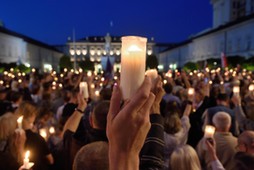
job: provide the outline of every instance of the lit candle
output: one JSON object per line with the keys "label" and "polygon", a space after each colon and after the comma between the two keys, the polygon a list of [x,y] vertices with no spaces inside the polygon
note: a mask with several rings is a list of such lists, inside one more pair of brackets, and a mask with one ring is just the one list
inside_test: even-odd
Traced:
{"label": "lit candle", "polygon": [[92,76],[92,72],[90,71],[88,71],[87,74],[88,77]]}
{"label": "lit candle", "polygon": [[90,88],[91,87],[93,90],[95,88],[95,84],[91,84]]}
{"label": "lit candle", "polygon": [[49,129],[49,133],[52,134],[56,133],[55,132],[55,129],[52,125]]}
{"label": "lit candle", "polygon": [[47,140],[47,132],[45,128],[43,128],[39,130],[39,134],[46,140]]}
{"label": "lit candle", "polygon": [[195,91],[194,88],[189,88],[188,90],[188,94],[191,95],[193,95]]}
{"label": "lit candle", "polygon": [[167,80],[163,80],[163,84],[167,84]]}
{"label": "lit candle", "polygon": [[147,70],[145,73],[145,75],[146,75],[151,78],[152,83],[158,76],[158,73],[156,69],[149,69],[151,70]]}
{"label": "lit candle", "polygon": [[204,137],[207,138],[213,138],[213,136],[215,132],[215,127],[210,125],[206,125],[205,128],[205,132]]}
{"label": "lit candle", "polygon": [[124,100],[129,99],[133,96],[132,95],[136,93],[138,89],[142,84],[144,80],[145,72],[146,52],[146,44],[147,40],[146,38],[131,36],[125,36],[127,37],[122,37],[121,66],[121,74],[120,85],[122,92],[123,98]]}
{"label": "lit candle", "polygon": [[251,93],[254,89],[254,84],[250,84],[249,87],[249,91],[251,91]]}
{"label": "lit candle", "polygon": [[89,97],[88,88],[87,82],[82,82],[79,84],[80,92],[80,93],[84,95],[82,96],[86,99],[90,98]]}
{"label": "lit candle", "polygon": [[20,116],[17,120],[19,130],[20,129],[22,129],[22,126],[23,116]]}
{"label": "lit candle", "polygon": [[99,97],[100,95],[100,91],[98,90],[95,91],[95,96]]}
{"label": "lit candle", "polygon": [[30,151],[26,151],[24,160],[23,161],[22,169],[29,169],[35,164],[33,162],[29,162]]}
{"label": "lit candle", "polygon": [[166,78],[167,77],[171,78],[172,76],[171,70],[170,72],[169,70],[166,74]]}
{"label": "lit candle", "polygon": [[235,86],[234,85],[233,90],[234,95],[239,95],[240,91],[240,87],[239,86]]}

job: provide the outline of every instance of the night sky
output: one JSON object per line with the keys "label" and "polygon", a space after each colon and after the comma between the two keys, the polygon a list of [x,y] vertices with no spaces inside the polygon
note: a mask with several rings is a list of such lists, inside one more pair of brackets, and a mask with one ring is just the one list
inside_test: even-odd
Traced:
{"label": "night sky", "polygon": [[[76,40],[88,36],[104,36],[108,32],[112,35],[138,35],[150,38],[154,36],[155,42],[179,42],[185,40],[192,34],[197,33],[207,28],[212,27],[212,6],[209,0],[133,0],[60,0],[2,0],[0,3],[0,20],[2,20],[7,28],[35,39],[53,45],[66,43],[68,37],[72,36],[73,28],[75,28],[76,36]],[[109,25],[112,20],[113,26]]]}

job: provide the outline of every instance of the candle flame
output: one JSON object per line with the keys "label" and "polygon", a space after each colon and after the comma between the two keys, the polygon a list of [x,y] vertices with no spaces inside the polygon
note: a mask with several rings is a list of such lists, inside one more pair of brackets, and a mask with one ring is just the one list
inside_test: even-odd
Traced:
{"label": "candle flame", "polygon": [[206,125],[205,128],[205,133],[214,134],[215,130],[215,127],[210,125]]}
{"label": "candle flame", "polygon": [[20,116],[17,120],[18,123],[22,123],[23,119],[23,116]]}
{"label": "candle flame", "polygon": [[253,91],[254,89],[254,84],[251,84],[249,87],[249,91]]}
{"label": "candle flame", "polygon": [[51,126],[49,130],[50,134],[54,134],[55,133],[55,129],[52,125],[52,128]]}
{"label": "candle flame", "polygon": [[240,91],[240,87],[238,86],[234,86],[233,89],[234,94],[235,93],[239,93]]}
{"label": "candle flame", "polygon": [[26,151],[25,155],[25,159],[28,159],[30,155],[30,151],[28,151],[30,150]]}
{"label": "candle flame", "polygon": [[136,45],[131,45],[128,49],[129,52],[139,51],[143,51]]}
{"label": "candle flame", "polygon": [[188,91],[189,96],[190,95],[194,94],[194,90],[195,92],[194,88],[189,88]]}

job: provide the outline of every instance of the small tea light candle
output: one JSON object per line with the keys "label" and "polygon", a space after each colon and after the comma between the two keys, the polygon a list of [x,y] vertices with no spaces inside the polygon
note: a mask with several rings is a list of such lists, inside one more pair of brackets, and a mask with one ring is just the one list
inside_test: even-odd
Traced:
{"label": "small tea light candle", "polygon": [[22,126],[23,116],[20,116],[17,120],[19,130],[20,129],[22,129]]}
{"label": "small tea light candle", "polygon": [[189,88],[188,90],[188,94],[191,95],[193,95],[195,91],[195,89],[193,88]]}
{"label": "small tea light candle", "polygon": [[43,128],[39,130],[39,134],[46,140],[47,138],[47,132],[45,128]]}
{"label": "small tea light candle", "polygon": [[90,98],[89,97],[88,88],[87,82],[81,82],[79,86],[80,89],[80,93],[84,95],[82,96],[86,99]]}
{"label": "small tea light candle", "polygon": [[234,86],[233,88],[233,92],[235,95],[239,95],[240,91],[240,87],[238,86]]}
{"label": "small tea light candle", "polygon": [[215,127],[210,125],[206,125],[205,128],[205,132],[204,137],[207,138],[213,138],[213,136],[215,132]]}
{"label": "small tea light candle", "polygon": [[147,70],[145,73],[145,75],[146,75],[151,78],[152,83],[158,76],[158,73],[156,69],[149,69],[151,70]]}

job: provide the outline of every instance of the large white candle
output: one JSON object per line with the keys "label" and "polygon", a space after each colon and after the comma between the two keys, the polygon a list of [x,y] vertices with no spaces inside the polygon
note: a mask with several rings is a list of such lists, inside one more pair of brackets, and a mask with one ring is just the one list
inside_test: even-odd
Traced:
{"label": "large white candle", "polygon": [[84,95],[82,96],[86,99],[90,98],[89,97],[88,88],[87,82],[81,82],[79,86],[80,89],[80,93]]}
{"label": "large white candle", "polygon": [[204,137],[207,138],[213,138],[213,136],[215,132],[215,127],[210,125],[206,125],[205,128],[205,132]]}
{"label": "large white candle", "polygon": [[22,126],[23,116],[20,116],[17,120],[19,130],[20,129],[22,129]]}
{"label": "large white candle", "polygon": [[123,99],[125,100],[131,98],[134,93],[135,93],[142,84],[144,80],[145,72],[146,50],[146,46],[147,38],[132,36],[125,36],[127,37],[122,37],[121,60],[121,71],[120,86],[122,91]]}
{"label": "large white candle", "polygon": [[151,78],[152,83],[158,76],[158,73],[156,69],[150,69],[146,71],[145,74],[146,75]]}

